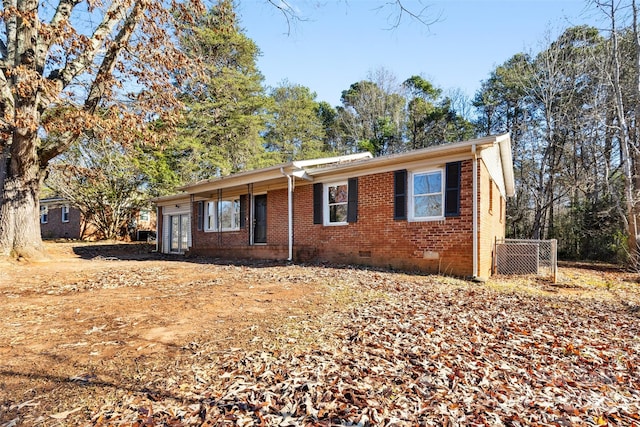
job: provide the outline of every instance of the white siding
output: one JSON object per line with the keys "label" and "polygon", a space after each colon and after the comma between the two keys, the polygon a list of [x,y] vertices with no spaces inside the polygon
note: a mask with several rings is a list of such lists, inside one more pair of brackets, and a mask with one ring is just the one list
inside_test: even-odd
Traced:
{"label": "white siding", "polygon": [[482,148],[481,157],[493,181],[497,186],[503,198],[507,199],[506,193],[504,177],[499,147],[497,144],[488,148]]}

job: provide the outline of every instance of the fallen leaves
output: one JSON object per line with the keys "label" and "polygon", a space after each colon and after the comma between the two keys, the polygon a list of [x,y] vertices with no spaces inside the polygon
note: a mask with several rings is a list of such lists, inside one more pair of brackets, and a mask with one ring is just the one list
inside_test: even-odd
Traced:
{"label": "fallen leaves", "polygon": [[[348,426],[640,426],[640,331],[637,314],[620,301],[553,293],[547,295],[502,289],[434,276],[419,276],[346,268],[261,265],[255,268],[248,266],[208,266],[209,271],[228,271],[242,278],[244,298],[263,305],[260,283],[279,282],[284,288],[313,283],[325,292],[323,313],[293,314],[272,325],[269,334],[255,324],[243,331],[253,336],[251,349],[231,339],[223,344],[204,335],[186,340],[170,360],[154,359],[153,353],[135,359],[135,377],[111,383],[99,372],[68,377],[72,384],[104,395],[103,403],[49,413],[49,419],[72,425],[127,425]],[[120,286],[144,288],[147,280],[141,270],[134,270],[132,286],[124,277],[126,272],[106,272],[92,283],[82,282],[84,291]],[[82,333],[86,339],[110,332],[115,340],[120,329],[97,322],[86,325]],[[185,286],[206,287],[212,299],[224,279],[212,273],[210,278],[175,288],[186,293]],[[43,410],[32,403],[13,404],[3,426],[14,425],[21,410]],[[171,285],[163,282],[160,288],[171,305]],[[624,292],[637,298],[638,289],[624,288]]]}
{"label": "fallen leaves", "polygon": [[[378,297],[355,305],[349,311],[330,313],[319,320],[312,345],[305,349],[270,348],[271,343],[264,343],[265,351],[231,351],[216,355],[207,363],[201,363],[207,346],[199,346],[190,366],[197,380],[189,384],[175,379],[154,385],[192,403],[181,406],[174,401],[155,402],[154,423],[229,425],[335,425],[542,426],[635,425],[640,411],[639,331],[636,320],[618,304],[593,300],[580,302],[555,296],[551,299],[499,292],[463,283],[441,284],[437,277],[418,279],[378,272],[309,268],[309,275],[330,274],[338,288],[357,286],[354,292],[367,292]],[[107,422],[149,422],[134,411],[110,418]],[[594,321],[605,312],[607,321]]]}
{"label": "fallen leaves", "polygon": [[82,407],[77,407],[77,408],[70,410],[50,415],[50,419],[51,418],[58,420],[64,420],[70,415],[83,409]]}

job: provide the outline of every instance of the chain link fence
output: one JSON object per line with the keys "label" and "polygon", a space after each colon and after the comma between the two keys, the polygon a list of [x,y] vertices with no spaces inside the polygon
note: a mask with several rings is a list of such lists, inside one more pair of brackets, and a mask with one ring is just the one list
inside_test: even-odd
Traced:
{"label": "chain link fence", "polygon": [[502,240],[496,240],[494,271],[496,274],[507,275],[524,275],[533,274],[548,277],[555,284],[557,276],[557,240],[504,239]]}

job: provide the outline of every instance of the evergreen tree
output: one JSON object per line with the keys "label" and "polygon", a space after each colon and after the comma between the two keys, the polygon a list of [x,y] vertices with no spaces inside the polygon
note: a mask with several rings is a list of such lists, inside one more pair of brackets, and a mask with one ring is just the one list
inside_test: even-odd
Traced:
{"label": "evergreen tree", "polygon": [[264,155],[263,142],[260,132],[264,129],[269,101],[262,86],[263,77],[257,68],[256,61],[260,52],[256,44],[241,31],[233,7],[233,0],[220,0],[217,5],[197,21],[180,41],[187,54],[198,59],[204,65],[199,78],[190,80],[183,86],[184,92],[183,100],[186,105],[185,121],[181,124],[178,138],[170,144],[165,155],[176,166],[182,180],[195,180],[228,174],[260,166]]}
{"label": "evergreen tree", "polygon": [[325,147],[324,142],[326,135],[322,119],[319,115],[320,106],[315,100],[316,94],[312,92],[306,87],[285,82],[273,90],[271,95],[274,107],[273,119],[268,123],[265,138],[267,149],[272,160],[277,163],[327,156],[333,154],[329,147]]}
{"label": "evergreen tree", "polygon": [[442,91],[420,76],[412,76],[403,83],[412,96],[407,105],[407,144],[409,149],[416,149],[449,142],[453,142],[471,138],[474,134],[473,125],[455,112],[451,106],[451,100],[447,97],[441,98]]}

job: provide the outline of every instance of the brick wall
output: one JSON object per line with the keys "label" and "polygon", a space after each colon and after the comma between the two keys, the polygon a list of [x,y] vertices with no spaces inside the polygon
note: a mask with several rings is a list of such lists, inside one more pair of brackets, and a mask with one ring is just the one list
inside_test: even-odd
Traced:
{"label": "brick wall", "polygon": [[314,251],[316,259],[344,263],[353,263],[403,269],[417,269],[428,272],[467,276],[472,274],[472,165],[470,160],[462,163],[461,180],[461,216],[435,221],[413,222],[393,219],[394,197],[394,177],[392,172],[363,176],[358,180],[358,222],[340,226],[313,225],[312,186],[308,185],[296,188],[295,203],[295,243],[303,249],[301,256]]}
{"label": "brick wall", "polygon": [[69,210],[69,222],[62,222],[62,205],[48,205],[48,222],[40,224],[42,238],[47,239],[56,239],[60,238],[77,239],[81,238],[81,233],[82,219],[80,211],[72,206]]}
{"label": "brick wall", "polygon": [[[472,160],[462,162],[461,177],[460,216],[434,221],[411,222],[407,220],[394,220],[394,173],[390,172],[361,176],[358,180],[358,221],[347,225],[327,226],[313,223],[313,184],[297,180],[294,196],[294,259],[298,261],[326,261],[344,264],[358,264],[455,275],[464,277],[473,275]],[[288,252],[287,188],[267,192],[267,245],[249,246],[249,228],[231,232],[208,232],[196,230],[196,221],[192,221],[193,245],[191,252],[219,256],[278,259],[286,259]],[[479,211],[478,261],[480,276],[487,277],[491,274],[493,243],[496,236],[504,236],[504,203],[495,184],[491,183],[486,169],[480,160],[478,169],[479,189]],[[488,198],[490,185],[495,186],[491,192],[493,199],[490,213]],[[197,204],[193,204],[193,218],[197,218]],[[249,208],[245,224],[249,225]]]}
{"label": "brick wall", "polygon": [[479,255],[479,275],[483,277],[488,277],[492,274],[493,260],[495,248],[495,240],[504,238],[505,234],[505,219],[506,203],[497,186],[491,179],[484,162],[480,161],[478,170],[480,187],[479,198],[479,233],[478,237]]}
{"label": "brick wall", "polygon": [[197,230],[197,203],[193,204],[192,219],[192,247],[189,252],[193,254],[206,255],[227,258],[237,257],[242,258],[265,259],[286,259],[288,255],[288,223],[287,217],[288,197],[286,189],[267,192],[267,244],[261,244],[250,247],[250,208],[246,209],[245,227],[237,231],[225,231],[221,232]]}

